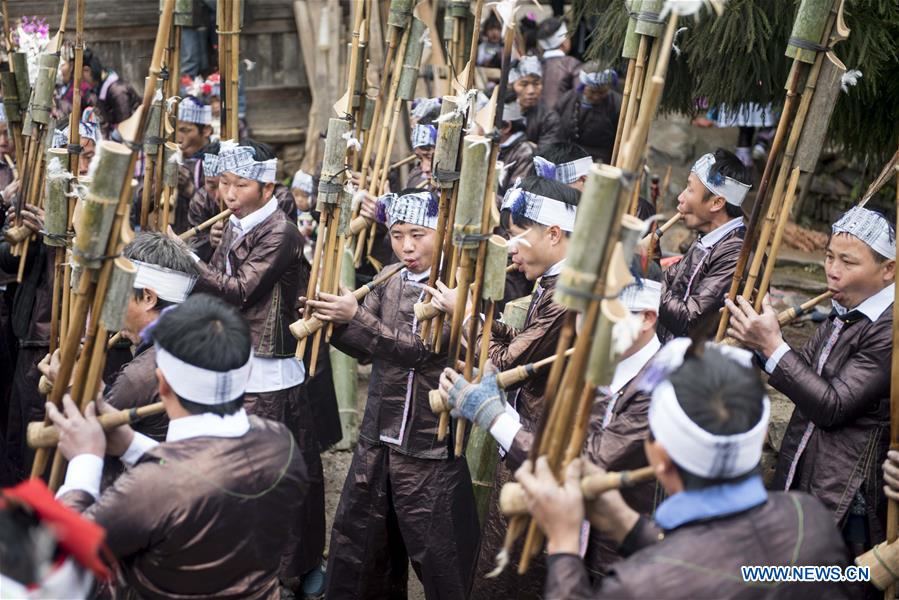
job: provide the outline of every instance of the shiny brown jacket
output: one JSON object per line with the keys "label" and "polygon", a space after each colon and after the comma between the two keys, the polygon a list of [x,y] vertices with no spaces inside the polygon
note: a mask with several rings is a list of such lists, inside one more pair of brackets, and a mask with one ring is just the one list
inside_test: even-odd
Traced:
{"label": "shiny brown jacket", "polygon": [[[210,293],[237,307],[247,320],[251,331],[255,356],[267,358],[293,357],[296,349],[296,340],[289,331],[289,326],[297,317],[297,303],[300,279],[300,272],[304,240],[294,222],[289,221],[282,211],[277,210],[247,233],[231,248],[236,228],[227,224],[221,242],[208,265],[202,262],[197,263],[200,275],[193,293]],[[226,275],[225,260],[230,262],[232,275]]]}
{"label": "shiny brown jacket", "polygon": [[780,359],[769,380],[769,384],[786,395],[796,405],[780,450],[774,482],[775,489],[783,489],[792,460],[808,423],[814,423],[815,427],[797,467],[791,488],[807,492],[818,498],[833,514],[833,519],[841,526],[857,491],[861,490],[867,508],[870,537],[873,542],[884,540],[886,502],[881,469],[889,444],[890,369],[892,352],[892,305],[873,323],[865,316],[845,324],[819,376],[814,367],[832,331],[834,317],[825,321],[799,351],[790,350]]}
{"label": "shiny brown jacket", "polygon": [[288,528],[281,519],[287,506],[298,506],[306,491],[307,473],[295,441],[284,425],[250,416],[250,431],[240,438],[200,437],[164,443],[145,453],[137,465],[122,475],[95,503],[91,495],[79,490],[66,493],[61,500],[93,520],[106,529],[106,543],[118,561],[127,584],[141,598],[279,598],[278,566],[287,541]]}
{"label": "shiny brown jacket", "polygon": [[831,582],[791,584],[786,583],[762,585],[743,581],[740,567],[759,565],[834,565],[845,567],[848,563],[847,551],[825,508],[811,496],[799,493],[769,493],[766,503],[740,513],[702,521],[695,521],[664,533],[653,524],[641,519],[622,544],[621,552],[629,558],[616,564],[611,574],[603,579],[597,588],[592,588],[580,557],[568,553],[550,557],[545,592],[546,600],[601,598],[615,599],[714,598],[743,599],[768,598],[796,600],[818,600],[850,598],[850,592],[844,584]]}
{"label": "shiny brown jacket", "polygon": [[499,185],[498,201],[506,191],[513,186],[518,178],[523,179],[528,176],[534,174],[533,159],[535,151],[535,145],[526,139],[526,134],[521,137],[507,147],[500,147],[498,154],[498,160],[504,162],[504,176]]}
{"label": "shiny brown jacket", "polygon": [[[438,387],[438,380],[446,358],[431,352],[419,335],[419,328],[413,313],[414,304],[423,299],[424,291],[420,284],[406,279],[408,272],[404,270],[383,284],[374,288],[364,299],[352,321],[335,329],[331,339],[332,346],[349,355],[359,358],[371,357],[372,366],[368,395],[359,437],[373,445],[386,444],[396,451],[414,457],[428,459],[445,459],[448,455],[448,441],[437,441],[438,417],[431,411],[428,398],[429,391]],[[449,332],[445,326],[444,336]]]}
{"label": "shiny brown jacket", "polygon": [[613,151],[622,99],[618,92],[611,90],[605,98],[594,106],[586,107],[581,104],[583,94],[575,89],[564,94],[560,99],[556,108],[560,119],[559,134],[562,140],[576,143],[589,152],[594,161],[610,164]]}
{"label": "shiny brown jacket", "polygon": [[529,141],[540,147],[561,141],[560,134],[559,116],[555,111],[548,108],[541,102],[535,106],[522,112],[526,120],[526,134]]}
{"label": "shiny brown jacket", "polygon": [[[716,314],[723,305],[725,296],[730,287],[737,260],[742,247],[746,227],[740,227],[728,233],[707,252],[696,240],[681,260],[665,271],[659,315],[658,337],[664,343],[675,337],[687,336],[705,319]],[[699,269],[695,276],[693,274],[698,265]],[[689,294],[684,298],[689,285]]]}
{"label": "shiny brown jacket", "polygon": [[576,58],[568,55],[555,57],[541,59],[543,75],[543,87],[541,95],[541,101],[550,110],[557,111],[560,99],[566,92],[577,87],[582,63]]}
{"label": "shiny brown jacket", "polygon": [[[115,409],[122,410],[143,407],[160,401],[156,374],[155,349],[153,345],[145,345],[137,350],[132,360],[124,366],[104,392],[104,400]],[[163,441],[166,436],[169,420],[165,413],[142,418],[131,426],[134,430],[148,436],[157,441]]]}

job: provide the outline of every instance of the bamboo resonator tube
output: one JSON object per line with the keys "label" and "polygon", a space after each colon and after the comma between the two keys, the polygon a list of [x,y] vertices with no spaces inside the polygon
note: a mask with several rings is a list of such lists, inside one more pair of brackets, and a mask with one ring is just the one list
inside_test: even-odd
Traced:
{"label": "bamboo resonator tube", "polygon": [[[361,302],[369,292],[379,285],[385,282],[404,268],[404,263],[396,263],[385,268],[377,277],[367,284],[360,287],[352,292],[358,303]],[[289,328],[292,334],[298,340],[302,340],[322,329],[325,323],[313,316],[304,319],[300,319],[291,324]]]}
{"label": "bamboo resonator tube", "polygon": [[[651,465],[633,470],[593,475],[582,478],[581,483],[581,490],[585,500],[593,500],[611,490],[628,488],[644,482],[651,481],[655,476],[655,469]],[[516,482],[509,482],[501,489],[499,502],[502,513],[507,517],[528,514],[526,494],[522,486]]]}
{"label": "bamboo resonator tube", "polygon": [[[531,363],[517,366],[507,370],[498,373],[496,377],[497,386],[501,389],[506,389],[524,381],[529,378],[543,371],[554,363],[557,357],[555,354],[541,360]],[[443,399],[439,391],[435,389],[429,392],[429,403],[432,410],[435,414],[439,414],[448,412],[452,409]],[[569,348],[564,355],[566,358],[572,355],[574,348]]]}
{"label": "bamboo resonator tube", "polygon": [[179,235],[180,239],[186,241],[191,239],[201,232],[206,230],[216,223],[230,217],[233,212],[229,209],[225,209],[225,210],[210,218],[196,226],[184,232]]}
{"label": "bamboo resonator tube", "polygon": [[[109,431],[121,426],[133,423],[143,418],[163,413],[165,410],[161,401],[150,405],[102,414],[97,417],[104,431]],[[59,433],[55,425],[46,425],[42,422],[37,421],[29,423],[27,430],[27,443],[32,449],[43,448],[55,448],[59,441]]]}
{"label": "bamboo resonator tube", "polygon": [[676,212],[674,216],[673,216],[655,230],[655,231],[648,234],[642,238],[641,243],[642,244],[648,243],[653,237],[659,238],[674,225],[684,217],[680,212]]}
{"label": "bamboo resonator tube", "polygon": [[786,325],[796,318],[806,313],[822,302],[826,301],[833,296],[833,292],[827,291],[799,305],[788,308],[778,314],[778,321],[781,326]]}

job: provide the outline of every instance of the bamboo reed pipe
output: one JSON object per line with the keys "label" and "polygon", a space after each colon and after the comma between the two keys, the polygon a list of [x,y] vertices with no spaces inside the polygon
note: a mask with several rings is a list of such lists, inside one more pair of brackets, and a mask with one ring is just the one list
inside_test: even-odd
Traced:
{"label": "bamboo reed pipe", "polygon": [[[629,137],[639,111],[639,107],[642,96],[642,88],[644,81],[644,71],[647,58],[647,50],[651,39],[645,35],[641,35],[639,45],[637,58],[635,60],[634,71],[630,101],[626,107],[622,103],[622,112],[626,113],[624,119],[623,128],[620,143],[623,144]],[[621,166],[618,162],[614,162],[614,166]],[[619,146],[619,155],[615,158],[620,158],[620,145]]]}
{"label": "bamboo reed pipe", "polygon": [[680,221],[683,217],[682,213],[676,212],[675,214],[653,232],[651,232],[642,238],[640,244],[646,244],[654,237],[659,238],[673,226]]}
{"label": "bamboo reed pipe", "polygon": [[179,238],[186,241],[191,239],[203,231],[209,228],[216,223],[221,221],[230,217],[232,213],[231,209],[227,209],[210,218],[198,225],[186,231],[179,235]]}
{"label": "bamboo reed pipe", "polygon": [[821,303],[833,297],[833,292],[827,291],[796,306],[785,309],[778,314],[778,323],[783,326],[789,323],[798,317],[801,316]]}
{"label": "bamboo reed pipe", "polygon": [[[134,423],[143,418],[156,415],[165,412],[162,401],[150,405],[99,415],[97,418],[104,431],[109,431],[118,427]],[[59,443],[59,433],[55,425],[46,425],[41,422],[33,422],[28,424],[27,433],[27,442],[30,448],[54,448]]]}
{"label": "bamboo reed pipe", "polygon": [[761,311],[764,298],[767,293],[776,263],[776,259],[796,196],[796,190],[800,174],[799,167],[794,167],[788,185],[785,199],[782,204],[769,250],[769,258],[767,262],[760,282],[755,301],[755,311]]}
{"label": "bamboo reed pipe", "polygon": [[[652,481],[655,477],[655,469],[651,466],[645,466],[638,469],[587,476],[581,479],[581,491],[585,500],[590,501],[611,490],[626,489],[645,482]],[[500,494],[500,509],[504,516],[509,517],[528,514],[525,489],[518,482],[509,482],[502,487]]]}
{"label": "bamboo reed pipe", "polygon": [[623,89],[621,105],[611,160],[612,165],[616,164],[625,125],[627,110],[631,100],[634,76],[634,71],[636,67],[636,59],[632,58],[628,60],[627,72]]}

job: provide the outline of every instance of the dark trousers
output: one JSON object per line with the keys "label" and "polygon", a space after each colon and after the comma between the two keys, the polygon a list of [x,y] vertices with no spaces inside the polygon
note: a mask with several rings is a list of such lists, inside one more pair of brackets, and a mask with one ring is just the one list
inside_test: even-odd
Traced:
{"label": "dark trousers", "polygon": [[466,459],[428,460],[406,456],[381,445],[373,445],[361,440],[356,447],[351,465],[341,496],[332,531],[327,573],[328,581],[326,597],[330,600],[347,599],[406,599],[409,560],[422,583],[427,600],[467,598],[479,535],[477,517]]}

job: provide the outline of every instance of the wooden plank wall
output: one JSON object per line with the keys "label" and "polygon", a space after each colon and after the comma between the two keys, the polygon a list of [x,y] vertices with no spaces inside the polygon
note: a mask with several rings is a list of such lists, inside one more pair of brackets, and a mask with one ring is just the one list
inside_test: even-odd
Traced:
{"label": "wooden plank wall", "polygon": [[[311,100],[293,13],[292,0],[246,0],[247,10],[241,41],[241,57],[256,63],[254,68],[243,73],[248,102],[248,121],[254,134],[275,142],[301,142],[304,137],[308,110]],[[85,36],[87,44],[95,50],[104,62],[141,91],[144,77],[147,73],[158,21],[159,0],[86,0]],[[11,22],[22,16],[38,16],[47,19],[53,34],[58,26],[63,0],[8,0]],[[75,0],[71,0],[68,30],[73,32]]]}

